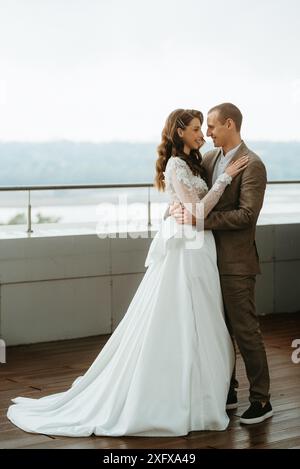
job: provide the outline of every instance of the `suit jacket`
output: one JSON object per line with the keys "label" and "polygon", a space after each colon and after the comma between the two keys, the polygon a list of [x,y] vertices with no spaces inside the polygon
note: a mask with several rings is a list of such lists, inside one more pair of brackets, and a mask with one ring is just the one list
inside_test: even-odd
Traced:
{"label": "suit jacket", "polygon": [[[247,168],[237,175],[226,189],[219,202],[205,220],[205,229],[213,231],[216,243],[219,271],[221,275],[254,275],[260,273],[259,259],[255,241],[256,224],[263,202],[267,179],[265,166],[259,157],[242,143],[231,161],[237,160],[241,156],[248,155],[249,161]],[[206,153],[203,158],[203,165],[206,171],[208,187],[211,188],[213,171],[220,152],[220,148]]]}

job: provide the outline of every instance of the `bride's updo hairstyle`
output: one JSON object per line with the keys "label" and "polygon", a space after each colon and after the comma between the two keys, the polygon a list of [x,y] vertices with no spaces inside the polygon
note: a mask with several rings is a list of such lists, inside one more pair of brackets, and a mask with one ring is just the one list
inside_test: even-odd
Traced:
{"label": "bride's updo hairstyle", "polygon": [[183,159],[188,165],[194,175],[204,177],[204,171],[201,165],[202,157],[199,150],[191,150],[190,155],[185,155],[183,150],[184,148],[184,143],[178,133],[177,129],[180,128],[184,130],[194,118],[198,118],[202,126],[203,121],[203,114],[197,110],[176,109],[169,115],[167,119],[161,135],[161,142],[157,148],[158,157],[156,163],[156,173],[154,185],[160,192],[165,190],[164,172],[169,158],[173,156],[177,156]]}

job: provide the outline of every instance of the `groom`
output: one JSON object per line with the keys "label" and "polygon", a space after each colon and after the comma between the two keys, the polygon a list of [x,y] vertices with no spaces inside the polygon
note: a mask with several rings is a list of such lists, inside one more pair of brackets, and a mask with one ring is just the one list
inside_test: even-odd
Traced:
{"label": "groom", "polygon": [[[269,391],[269,374],[266,354],[256,313],[255,302],[255,286],[256,274],[260,273],[259,260],[255,242],[255,231],[258,216],[262,206],[266,184],[266,171],[264,165],[258,156],[247,148],[240,135],[242,115],[239,109],[231,103],[224,103],[214,107],[209,111],[207,121],[207,134],[214,142],[215,150],[207,152],[203,158],[203,165],[206,171],[208,187],[210,188],[229,163],[246,154],[250,159],[247,168],[234,178],[213,210],[204,221],[205,230],[213,230],[217,250],[219,271],[227,325],[230,333],[237,343],[245,364],[247,376],[250,384],[250,406],[240,418],[240,422],[246,424],[259,423],[272,416]],[[170,213],[178,223],[196,223],[189,213],[178,204],[173,204],[170,208]],[[238,385],[234,369],[227,401],[227,409],[234,409],[238,406],[236,389]]]}

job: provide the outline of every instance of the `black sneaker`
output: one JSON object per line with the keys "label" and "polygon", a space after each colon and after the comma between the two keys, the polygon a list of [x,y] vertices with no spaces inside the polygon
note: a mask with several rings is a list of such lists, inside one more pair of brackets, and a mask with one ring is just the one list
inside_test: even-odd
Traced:
{"label": "black sneaker", "polygon": [[228,397],[227,398],[226,406],[226,410],[231,410],[236,409],[238,408],[238,404],[237,395],[236,393],[229,393]]}
{"label": "black sneaker", "polygon": [[250,406],[242,415],[240,419],[240,423],[247,424],[254,424],[262,422],[273,415],[273,411],[270,402],[268,402],[263,406],[261,402],[257,401],[253,401]]}

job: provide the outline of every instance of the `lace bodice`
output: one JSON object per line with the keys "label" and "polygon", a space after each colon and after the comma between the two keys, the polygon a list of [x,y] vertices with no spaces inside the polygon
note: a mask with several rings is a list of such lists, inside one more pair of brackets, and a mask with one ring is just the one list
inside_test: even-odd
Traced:
{"label": "lace bodice", "polygon": [[197,218],[205,218],[218,202],[228,184],[230,184],[232,179],[227,173],[224,173],[219,176],[209,192],[206,182],[199,176],[195,176],[184,160],[178,157],[171,157],[168,161],[164,174],[165,178],[166,190],[169,197],[169,202],[180,202]]}

